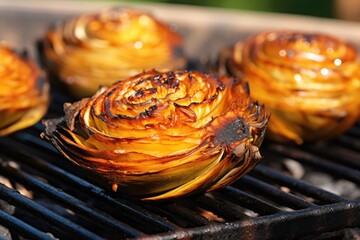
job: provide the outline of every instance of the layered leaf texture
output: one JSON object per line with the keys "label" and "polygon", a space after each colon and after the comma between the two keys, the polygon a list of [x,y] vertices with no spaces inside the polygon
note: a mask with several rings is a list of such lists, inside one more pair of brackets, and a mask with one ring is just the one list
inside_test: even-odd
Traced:
{"label": "layered leaf texture", "polygon": [[323,34],[283,31],[271,31],[258,34],[244,42],[239,42],[229,49],[225,50],[220,58],[220,73],[242,75],[244,79],[249,82],[252,96],[260,102],[265,104],[272,116],[269,125],[268,136],[279,141],[294,141],[299,144],[308,141],[328,139],[337,136],[350,128],[359,117],[360,113],[360,69],[356,49],[351,45],[337,38]]}
{"label": "layered leaf texture", "polygon": [[41,119],[45,113],[46,113],[49,101],[49,85],[40,70],[30,61],[18,55],[9,47],[4,44],[0,44],[0,136],[4,136],[19,130],[33,125]]}
{"label": "layered leaf texture", "polygon": [[61,153],[76,164],[86,169],[115,191],[148,200],[155,200],[176,197],[196,192],[210,191],[231,183],[250,170],[261,158],[258,148],[262,142],[268,119],[263,107],[252,101],[249,96],[247,85],[238,79],[227,77],[219,78],[196,72],[159,72],[151,70],[117,83],[108,88],[102,88],[91,98],[87,98],[72,104],[66,104],[64,108],[65,114],[64,118],[45,121],[46,129],[42,136],[51,141]]}
{"label": "layered leaf texture", "polygon": [[115,82],[146,70],[154,69],[165,70],[184,69],[186,62],[182,50],[182,38],[167,25],[157,20],[151,15],[133,9],[121,8],[111,8],[98,12],[79,15],[49,30],[43,40],[43,50],[42,54],[45,64],[51,72],[61,80],[72,94],[78,97],[90,96],[94,94],[99,86],[108,86]]}

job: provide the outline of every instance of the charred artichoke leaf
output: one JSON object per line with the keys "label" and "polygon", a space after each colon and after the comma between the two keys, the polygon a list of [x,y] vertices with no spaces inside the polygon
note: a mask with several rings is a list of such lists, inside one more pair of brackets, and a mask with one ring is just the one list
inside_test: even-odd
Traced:
{"label": "charred artichoke leaf", "polygon": [[291,31],[267,31],[255,35],[244,41],[239,41],[231,47],[223,50],[218,61],[218,73],[223,74],[240,75],[250,84],[252,97],[265,104],[272,116],[269,125],[267,136],[274,140],[285,142],[291,141],[301,144],[307,141],[324,140],[336,137],[348,129],[360,118],[360,100],[359,96],[360,88],[360,66],[356,48],[351,44],[330,35]]}
{"label": "charred artichoke leaf", "polygon": [[0,45],[0,136],[4,136],[33,125],[41,119],[45,114],[47,110],[49,102],[49,85],[43,72],[29,59],[16,53],[10,46],[2,42]]}
{"label": "charred artichoke leaf", "polygon": [[99,86],[109,86],[116,82],[127,78],[144,70],[149,70],[154,68],[165,71],[166,70],[183,69],[187,62],[183,52],[183,45],[181,36],[168,25],[148,13],[129,8],[107,8],[100,11],[81,14],[67,20],[48,30],[41,42],[42,47],[41,54],[46,67],[54,78],[60,81],[74,96],[79,98],[92,96]]}

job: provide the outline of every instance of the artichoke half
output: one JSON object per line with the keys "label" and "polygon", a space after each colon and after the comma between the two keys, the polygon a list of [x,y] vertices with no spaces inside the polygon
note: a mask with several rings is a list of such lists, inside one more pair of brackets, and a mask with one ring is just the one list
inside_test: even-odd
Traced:
{"label": "artichoke half", "polygon": [[151,70],[116,83],[108,88],[101,88],[92,98],[85,98],[72,104],[64,104],[65,117],[44,121],[46,128],[41,137],[48,139],[67,158],[89,172],[104,185],[126,195],[149,200],[172,198],[198,192],[210,191],[230,184],[255,166],[261,158],[259,147],[262,142],[268,120],[264,107],[253,102],[249,96],[247,84],[238,79],[227,77],[220,78],[196,72],[179,71],[160,72]]}
{"label": "artichoke half", "polygon": [[183,69],[187,63],[182,50],[182,37],[169,26],[147,13],[128,8],[110,8],[97,12],[81,14],[67,20],[48,30],[41,42],[42,46],[41,54],[44,63],[51,75],[60,80],[70,93],[79,98],[92,96],[100,86],[108,86],[118,81],[128,77],[154,68],[165,71],[166,70]]}
{"label": "artichoke half", "polygon": [[221,74],[232,74],[241,75],[245,81],[249,81],[252,97],[265,104],[271,115],[267,136],[272,139],[283,142],[293,141],[299,144],[309,141],[330,139],[339,135],[348,129],[356,122],[360,115],[360,66],[357,52],[354,46],[332,36],[322,34],[288,31],[268,31],[254,36],[245,41],[240,41],[231,47],[224,50],[219,57],[219,70]]}
{"label": "artichoke half", "polygon": [[49,102],[49,85],[40,69],[32,62],[26,58],[21,56],[16,53],[6,44],[0,44],[0,136],[4,136],[33,125],[43,117],[47,110]]}

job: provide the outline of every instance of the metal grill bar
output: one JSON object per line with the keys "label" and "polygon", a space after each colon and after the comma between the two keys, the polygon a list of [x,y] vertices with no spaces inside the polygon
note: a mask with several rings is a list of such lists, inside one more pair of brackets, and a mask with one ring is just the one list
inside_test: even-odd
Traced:
{"label": "metal grill bar", "polygon": [[[341,144],[331,144],[327,145],[323,144],[319,144],[315,145],[316,144],[312,145],[307,145],[303,147],[306,151],[311,153],[317,156],[320,156],[327,159],[327,160],[337,162],[352,168],[359,169],[360,169],[359,153],[354,151],[349,150],[345,145],[343,148]],[[331,149],[331,151],[328,150]]]}
{"label": "metal grill bar", "polygon": [[257,175],[255,176],[260,176],[265,178],[271,181],[271,182],[275,182],[282,185],[306,195],[319,200],[326,204],[335,203],[346,201],[343,197],[318,188],[299,180],[290,177],[280,173],[270,168],[260,164],[252,171]]}
{"label": "metal grill bar", "polygon": [[359,150],[360,148],[360,141],[358,141],[355,137],[349,136],[344,134],[344,135],[339,136],[337,140],[341,142],[347,146],[349,148],[351,148],[355,150]]}
{"label": "metal grill bar", "polygon": [[357,137],[359,137],[360,135],[360,127],[356,125],[353,127],[353,128],[348,131],[347,130],[347,134]]}
{"label": "metal grill bar", "polygon": [[7,188],[4,184],[0,184],[0,194],[1,198],[8,202],[9,204],[17,206],[25,211],[29,211],[36,216],[37,216],[48,221],[52,224],[72,234],[78,238],[82,239],[97,240],[103,239],[102,238],[92,233],[78,225],[59,215],[50,210],[31,200],[25,197],[18,192],[12,189]]}
{"label": "metal grill bar", "polygon": [[263,182],[245,174],[241,179],[234,183],[234,185],[239,187],[246,188],[253,192],[257,192],[270,198],[276,202],[293,209],[301,209],[316,206],[315,204],[306,201],[299,197],[292,195],[281,190],[277,188],[270,184]]}
{"label": "metal grill bar", "polygon": [[54,238],[43,232],[22,221],[15,217],[1,210],[0,211],[0,224],[3,226],[7,227],[7,228],[17,232],[27,238],[37,240],[53,240]]}
{"label": "metal grill bar", "polygon": [[[32,156],[30,157],[25,155],[30,151],[34,154],[36,154],[37,150],[28,149],[28,147],[20,142],[15,141],[11,139],[4,141],[0,137],[0,146],[4,146],[4,149],[14,149],[15,147],[20,150],[17,153],[5,151],[10,155],[19,154],[24,155],[19,160],[27,161],[29,164],[33,165],[42,172],[46,174],[46,178],[53,177],[64,181],[75,189],[83,191],[95,198],[103,201],[114,209],[118,209],[123,214],[142,222],[142,224],[149,224],[154,230],[163,232],[164,231],[172,231],[176,229],[174,225],[167,223],[165,219],[160,218],[152,214],[147,213],[144,209],[137,205],[132,204],[122,199],[115,199],[110,196],[102,189],[72,174],[41,159]],[[49,155],[47,159],[51,159]]]}
{"label": "metal grill bar", "polygon": [[155,214],[162,216],[168,220],[169,221],[179,226],[179,229],[184,228],[194,227],[193,223],[188,221],[181,216],[178,215],[166,210],[164,206],[170,203],[164,202],[166,203],[160,203],[160,207],[158,204],[154,203],[148,203],[144,202],[143,204],[142,202],[142,207],[147,210]]}
{"label": "metal grill bar", "polygon": [[[220,217],[224,218],[227,222],[229,221],[233,221],[241,219],[245,219],[249,217],[248,216],[242,212],[232,207],[228,204],[225,204],[225,199],[220,198],[219,200],[214,198],[212,198],[206,195],[201,195],[195,199],[196,204],[200,206],[200,207],[213,213]],[[189,205],[193,204],[192,201]]]}
{"label": "metal grill bar", "polygon": [[[329,228],[334,231],[342,229],[341,223],[346,222],[348,226],[360,226],[360,220],[359,216],[360,208],[360,202],[350,202],[346,203],[335,204],[304,209],[293,212],[283,212],[273,215],[247,219],[246,221],[239,221],[223,225],[211,225],[203,227],[189,229],[179,230],[175,232],[160,234],[156,235],[156,238],[164,240],[173,239],[181,239],[186,238],[203,239],[205,235],[207,240],[215,240],[227,238],[228,239],[257,239],[261,240],[268,239],[301,239],[302,236],[317,235],[326,232]],[[142,240],[152,240],[154,236],[143,237]],[[326,222],[326,227],[323,226]]]}
{"label": "metal grill bar", "polygon": [[171,203],[173,204],[168,204],[163,207],[163,209],[178,217],[180,217],[184,219],[186,221],[192,224],[190,225],[192,226],[202,226],[207,225],[212,223],[210,220],[200,215],[196,212],[181,205],[177,203]]}
{"label": "metal grill bar", "polygon": [[[39,138],[39,134],[36,136],[25,131],[20,134],[15,134],[14,133],[13,138],[19,140],[17,141],[25,142],[30,144],[30,146],[39,147],[42,149],[46,150],[53,153],[57,155],[58,153],[56,149],[50,144],[45,143],[44,140],[43,140]],[[30,131],[29,129],[28,131]]]}
{"label": "metal grill bar", "polygon": [[25,186],[29,187],[31,189],[39,191],[63,203],[68,207],[84,217],[92,219],[103,226],[109,227],[116,231],[116,235],[124,237],[131,237],[140,236],[142,233],[122,223],[116,221],[109,216],[104,213],[99,212],[95,209],[92,209],[88,207],[81,201],[64,192],[57,189],[48,184],[44,183],[21,170],[13,168],[7,165],[0,168],[1,173],[5,176],[9,177],[9,179],[17,180]]}
{"label": "metal grill bar", "polygon": [[333,175],[341,177],[347,179],[356,183],[360,185],[360,171],[358,170],[347,167],[340,164],[328,161],[327,160],[313,154],[304,151],[300,149],[275,143],[271,143],[268,147],[270,149],[274,152],[280,154],[285,157],[295,159],[301,162],[318,168],[324,171],[326,171]]}
{"label": "metal grill bar", "polygon": [[281,209],[266,202],[260,199],[259,199],[252,195],[231,186],[229,186],[218,190],[219,193],[221,193],[226,196],[228,200],[240,205],[257,213],[261,215],[265,215],[274,214],[282,211]]}

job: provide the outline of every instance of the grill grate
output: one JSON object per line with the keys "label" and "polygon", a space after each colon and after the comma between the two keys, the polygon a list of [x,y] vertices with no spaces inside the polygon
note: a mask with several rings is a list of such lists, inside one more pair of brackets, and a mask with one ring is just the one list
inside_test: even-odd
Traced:
{"label": "grill grate", "polygon": [[[191,237],[197,239],[306,239],[343,238],[347,233],[359,236],[360,217],[360,121],[347,133],[330,142],[302,146],[286,145],[264,141],[261,151],[265,158],[255,169],[232,185],[211,193],[176,200],[151,203],[125,199],[117,194],[106,191],[90,181],[84,173],[61,156],[51,144],[40,139],[39,135],[43,130],[41,123],[8,137],[0,138],[0,225],[9,230],[7,236],[4,232],[5,239],[99,239],[186,239]],[[333,32],[334,28],[342,35],[356,39],[358,26],[350,26],[336,22],[324,22],[312,19],[316,24],[309,24],[309,20],[277,17],[241,14],[232,15],[228,12],[219,14],[203,9],[176,8],[176,15],[168,7],[157,5],[151,9],[155,14],[175,22],[183,34],[187,36],[186,52],[191,53],[190,57],[195,59],[212,49],[214,53],[230,41],[267,28],[292,27],[302,26],[307,29],[312,27]],[[23,0],[20,7],[6,7],[5,3],[0,10],[0,28],[5,30],[4,39],[28,48],[31,55],[35,56],[33,43],[53,21],[63,19],[68,16],[91,8],[89,3],[80,6],[59,4],[47,12],[46,3],[42,3],[44,8],[40,10]],[[52,92],[52,103],[47,117],[55,117],[59,115],[64,102],[72,100],[59,92]],[[190,13],[199,19],[199,25],[191,17],[191,23],[182,17]],[[339,189],[329,188],[329,184],[338,186]],[[297,165],[296,172],[289,164]],[[302,172],[301,176],[293,173]]]}
{"label": "grill grate", "polygon": [[[0,224],[11,230],[12,238],[17,239],[18,235],[32,239],[110,239],[114,238],[141,239],[151,239],[155,236],[162,239],[182,238],[186,237],[222,239],[243,237],[257,239],[298,238],[360,226],[360,200],[358,196],[354,199],[324,190],[314,184],[292,177],[284,167],[284,162],[290,159],[299,163],[308,171],[314,171],[339,179],[344,179],[360,188],[360,150],[356,147],[360,144],[359,124],[346,134],[331,142],[301,147],[268,142],[263,143],[262,151],[266,158],[255,169],[232,185],[211,193],[175,200],[155,203],[134,201],[123,198],[117,194],[106,191],[92,183],[83,172],[59,155],[52,145],[40,139],[39,134],[44,129],[40,123],[33,127],[8,137],[0,139],[1,156],[0,175],[11,180],[11,185],[16,189],[21,185],[31,193],[29,197],[2,184],[0,186],[0,197],[16,210],[10,211],[0,211]],[[60,114],[58,106],[67,98],[56,91],[48,116],[55,116]]]}

